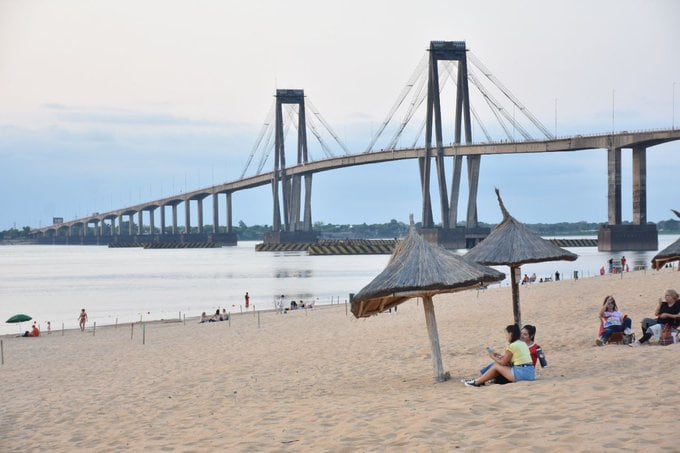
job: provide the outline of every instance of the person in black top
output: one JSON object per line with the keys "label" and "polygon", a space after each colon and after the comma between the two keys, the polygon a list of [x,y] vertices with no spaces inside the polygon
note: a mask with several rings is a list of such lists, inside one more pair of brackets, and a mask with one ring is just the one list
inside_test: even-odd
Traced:
{"label": "person in black top", "polygon": [[664,325],[670,325],[670,327],[675,328],[680,324],[680,297],[676,290],[670,289],[665,292],[664,299],[660,299],[655,312],[656,319],[647,318],[643,319],[642,324],[643,336],[637,341],[629,345],[632,347],[636,347],[647,342],[653,336],[659,338],[661,335],[661,331]]}

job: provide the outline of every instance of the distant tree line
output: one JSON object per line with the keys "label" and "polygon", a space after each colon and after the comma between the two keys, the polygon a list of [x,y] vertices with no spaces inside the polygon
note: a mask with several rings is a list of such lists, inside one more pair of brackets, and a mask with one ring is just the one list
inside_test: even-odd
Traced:
{"label": "distant tree line", "polygon": [[[395,238],[406,236],[408,229],[408,224],[392,219],[389,223],[364,224],[347,224],[339,225],[320,222],[314,222],[313,229],[322,239],[362,239]],[[524,225],[541,236],[596,235],[601,224],[582,221],[580,222],[565,222],[550,224],[541,223]],[[265,234],[271,231],[271,225],[256,225],[248,226],[241,220],[233,230],[238,236],[240,240],[262,240]],[[8,230],[0,231],[0,240],[15,240],[29,238],[31,227],[26,226],[20,229],[12,228]],[[680,220],[669,219],[656,223],[658,232],[664,234],[680,234]],[[480,222],[480,226],[492,228],[497,225]],[[204,231],[212,231],[212,225],[204,225]],[[126,234],[128,230],[127,225],[122,225],[121,230]],[[197,233],[198,229],[192,226],[191,233]],[[226,227],[219,227],[220,232],[224,232]],[[149,228],[145,226],[145,232],[149,233]],[[166,227],[166,232],[171,233],[170,229]],[[622,222],[627,225],[631,222]],[[417,227],[422,226],[418,222]]]}

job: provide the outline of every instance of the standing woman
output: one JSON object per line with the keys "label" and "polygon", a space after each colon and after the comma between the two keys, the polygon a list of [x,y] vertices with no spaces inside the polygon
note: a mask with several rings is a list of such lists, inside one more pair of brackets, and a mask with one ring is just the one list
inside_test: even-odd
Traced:
{"label": "standing woman", "polygon": [[497,355],[490,351],[489,355],[495,362],[491,368],[486,371],[483,375],[476,379],[462,380],[466,386],[478,387],[490,380],[502,376],[510,382],[517,382],[525,380],[532,381],[535,379],[535,371],[530,352],[526,343],[520,339],[520,330],[518,326],[513,324],[506,327],[506,338],[509,343],[503,355]]}
{"label": "standing woman", "polygon": [[647,342],[653,335],[656,339],[661,337],[661,331],[664,326],[675,328],[680,324],[680,297],[677,291],[670,289],[664,293],[664,300],[660,299],[655,312],[656,320],[649,318],[643,319],[642,323],[643,335],[640,340],[630,344],[631,347],[636,347]]}
{"label": "standing woman", "polygon": [[83,331],[85,330],[85,326],[88,319],[88,316],[84,308],[82,308],[79,317],[79,322],[80,330]]}

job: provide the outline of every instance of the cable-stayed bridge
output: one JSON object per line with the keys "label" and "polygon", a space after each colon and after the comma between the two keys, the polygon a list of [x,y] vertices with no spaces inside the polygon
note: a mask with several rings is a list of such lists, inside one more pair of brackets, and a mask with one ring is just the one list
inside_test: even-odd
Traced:
{"label": "cable-stayed bridge", "polygon": [[[56,219],[53,225],[33,230],[33,236],[43,243],[97,244],[210,241],[234,245],[237,239],[232,227],[232,197],[234,193],[263,185],[272,185],[272,230],[264,242],[314,242],[315,236],[312,226],[312,179],[314,174],[339,168],[417,158],[422,193],[421,232],[429,240],[454,248],[471,247],[489,232],[478,226],[476,199],[482,155],[557,152],[599,149],[608,150],[608,223],[600,231],[599,244],[600,250],[649,250],[657,248],[656,226],[646,224],[646,148],[680,138],[680,129],[622,132],[557,138],[466,47],[464,42],[433,41],[366,148],[352,153],[302,90],[278,90],[263,126],[246,161],[241,177],[237,180],[68,221]],[[621,217],[621,151],[631,147],[633,158],[633,224],[623,225]],[[468,198],[464,223],[458,220],[458,208],[463,158],[466,162]],[[438,192],[439,223],[435,225],[430,190],[433,176]],[[204,228],[204,200],[212,198],[212,223]],[[308,130],[319,145],[322,156],[314,159],[307,139]],[[295,142],[295,159],[287,161],[286,143]],[[450,113],[442,109],[442,100],[453,99],[455,107]],[[473,128],[485,138],[483,142],[472,141]],[[450,161],[452,182],[448,185],[445,163]],[[446,86],[452,86],[456,94],[446,97]],[[184,207],[183,220],[177,216],[180,204]],[[447,115],[453,118],[451,131],[444,128],[452,123],[443,117]],[[424,104],[424,119],[416,116]],[[291,128],[297,131],[296,137],[288,137]],[[220,222],[220,204],[225,214]],[[192,217],[197,218],[197,225],[191,226]]]}

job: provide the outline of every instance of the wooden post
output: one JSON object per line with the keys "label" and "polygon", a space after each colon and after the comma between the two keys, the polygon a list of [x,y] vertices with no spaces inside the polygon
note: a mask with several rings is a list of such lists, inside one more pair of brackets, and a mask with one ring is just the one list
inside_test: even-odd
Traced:
{"label": "wooden post", "polygon": [[260,313],[258,310],[257,314],[258,326],[258,330],[260,327]]}
{"label": "wooden post", "polygon": [[134,325],[134,323],[131,323],[131,340],[133,339]]}
{"label": "wooden post", "polygon": [[230,328],[231,324],[231,314],[232,313],[228,312],[228,325]]}
{"label": "wooden post", "polygon": [[186,325],[186,314],[184,314],[183,317],[183,324]]}
{"label": "wooden post", "polygon": [[145,324],[142,324],[143,336],[143,345],[145,345]]}
{"label": "wooden post", "polygon": [[93,336],[95,336],[96,332],[96,320],[93,324]]}
{"label": "wooden post", "polygon": [[346,316],[348,316],[348,306],[347,299],[345,299],[345,308]]}
{"label": "wooden post", "polygon": [[0,364],[3,364],[4,366],[4,347],[3,342],[4,341],[0,340]]}
{"label": "wooden post", "polygon": [[431,344],[433,365],[434,366],[435,378],[437,382],[444,382],[446,379],[443,368],[440,348],[437,328],[432,296],[423,296],[423,304],[425,315],[426,323]]}
{"label": "wooden post", "polygon": [[510,266],[511,279],[512,299],[514,320],[516,325],[521,328],[521,316],[519,296],[519,284],[517,274],[521,274],[521,266]]}
{"label": "wooden post", "polygon": [[62,336],[64,336],[64,324],[62,321]]}
{"label": "wooden post", "polygon": [[115,323],[115,329],[117,329],[118,319],[119,318],[116,318]]}

